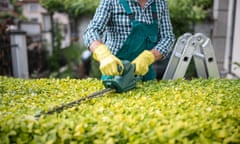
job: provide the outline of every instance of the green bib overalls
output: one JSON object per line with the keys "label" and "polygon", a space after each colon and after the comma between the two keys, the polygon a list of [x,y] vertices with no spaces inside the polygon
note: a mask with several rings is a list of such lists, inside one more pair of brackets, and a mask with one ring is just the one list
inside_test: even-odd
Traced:
{"label": "green bib overalls", "polygon": [[[132,29],[130,34],[124,43],[122,47],[118,52],[116,56],[120,59],[123,60],[133,61],[137,56],[145,50],[149,50],[153,49],[156,45],[158,41],[158,26],[156,8],[155,2],[153,2],[151,6],[152,8],[153,23],[149,24],[148,24],[141,22],[136,21],[128,3],[126,0],[120,0],[120,2],[123,6],[126,12],[131,20],[132,24]],[[150,80],[154,80],[156,77],[156,73],[151,65],[150,67],[149,65],[149,70],[146,75],[144,75],[142,80],[145,81]],[[108,76],[102,76],[103,80],[108,78]]]}

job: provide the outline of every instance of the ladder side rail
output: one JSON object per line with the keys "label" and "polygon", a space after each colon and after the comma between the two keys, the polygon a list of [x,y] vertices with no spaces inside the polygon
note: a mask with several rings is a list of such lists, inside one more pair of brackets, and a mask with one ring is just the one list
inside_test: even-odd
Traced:
{"label": "ladder side rail", "polygon": [[194,35],[199,42],[200,44],[196,46],[195,50],[193,54],[193,58],[196,71],[198,77],[203,78],[207,78],[208,76],[206,65],[205,60],[205,56],[202,49],[201,45],[203,41],[202,37],[198,35]]}
{"label": "ladder side rail", "polygon": [[180,60],[180,58],[181,56],[187,41],[192,35],[193,34],[187,33],[184,34],[178,38],[177,42],[176,43],[172,53],[166,69],[165,71],[162,79],[164,80],[168,80],[173,78],[173,76],[176,71],[177,66]]}
{"label": "ladder side rail", "polygon": [[203,53],[199,53],[199,48],[198,50],[194,52],[197,52],[193,54],[193,58],[196,71],[198,77],[201,78],[207,78],[208,76],[207,69],[206,67],[204,55],[201,54]]}
{"label": "ladder side rail", "polygon": [[173,77],[174,81],[176,79],[183,78],[186,72],[193,55],[193,53],[195,49],[196,45],[198,45],[198,42],[195,37],[191,37],[187,42],[184,48],[184,50],[179,62],[179,64],[178,64]]}
{"label": "ladder side rail", "polygon": [[198,36],[202,37],[203,41],[201,45],[201,49],[202,49],[204,55],[204,59],[207,71],[208,77],[209,78],[220,78],[219,70],[218,69],[215,55],[212,43],[210,39],[204,35],[200,33],[196,34],[196,36]]}

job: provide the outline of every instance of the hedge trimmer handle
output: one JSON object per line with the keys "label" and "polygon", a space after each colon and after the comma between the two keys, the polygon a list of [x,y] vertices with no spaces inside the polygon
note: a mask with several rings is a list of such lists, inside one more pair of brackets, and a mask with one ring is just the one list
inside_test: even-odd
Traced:
{"label": "hedge trimmer handle", "polygon": [[[137,78],[134,74],[135,69],[135,65],[131,64],[129,61],[123,60],[122,62],[124,67],[123,74],[120,76],[114,76],[113,78],[105,80],[103,80],[103,83],[106,88],[111,88],[116,89],[116,92],[123,92],[131,89],[136,87]],[[120,68],[121,70],[121,67]]]}

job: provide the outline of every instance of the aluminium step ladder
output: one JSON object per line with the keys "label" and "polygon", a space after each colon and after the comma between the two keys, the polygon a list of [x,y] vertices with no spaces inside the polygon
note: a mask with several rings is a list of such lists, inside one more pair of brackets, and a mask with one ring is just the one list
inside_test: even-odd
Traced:
{"label": "aluminium step ladder", "polygon": [[212,44],[210,39],[203,34],[201,33],[197,33],[193,35],[189,33],[186,33],[181,36],[178,39],[176,43],[165,72],[163,76],[163,80],[176,79],[183,78],[186,72],[192,58],[193,58],[196,70],[198,77],[203,78],[220,78],[220,75],[218,69],[214,52]]}

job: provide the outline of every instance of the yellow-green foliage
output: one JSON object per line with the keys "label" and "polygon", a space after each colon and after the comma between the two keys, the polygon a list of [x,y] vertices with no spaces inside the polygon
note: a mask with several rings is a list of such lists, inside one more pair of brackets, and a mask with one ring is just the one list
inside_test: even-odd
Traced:
{"label": "yellow-green foliage", "polygon": [[0,99],[0,144],[11,143],[45,143],[49,144],[54,143],[97,143],[101,144],[122,143],[153,143],[151,144],[161,143],[240,143],[240,80],[208,80],[198,79],[190,81],[185,80],[169,81],[154,81],[142,83],[138,83],[137,88],[124,93],[112,93],[84,102],[77,106],[66,110],[58,114],[43,116],[38,120],[34,120],[34,115],[43,110],[48,110],[58,105],[76,100],[104,88],[102,84],[99,80],[95,79],[75,80],[77,79],[41,79],[27,80],[12,78],[0,77],[1,81],[0,90],[1,94]]}

